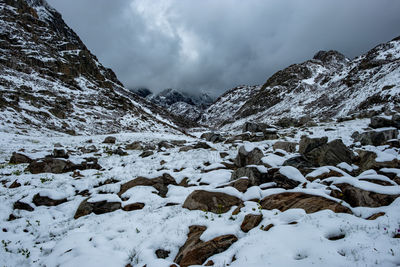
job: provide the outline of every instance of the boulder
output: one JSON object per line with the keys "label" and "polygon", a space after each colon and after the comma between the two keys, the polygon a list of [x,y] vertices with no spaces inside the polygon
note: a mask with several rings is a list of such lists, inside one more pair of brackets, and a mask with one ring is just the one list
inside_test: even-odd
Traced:
{"label": "boulder", "polygon": [[305,154],[305,157],[311,162],[317,166],[327,166],[325,165],[335,166],[340,163],[345,162],[351,165],[353,157],[353,154],[351,150],[347,148],[339,138],[328,143],[322,145],[312,150]]}
{"label": "boulder", "polygon": [[112,136],[107,136],[109,137],[106,137],[104,141],[103,142],[103,143],[108,144],[115,144],[116,142],[116,137]]}
{"label": "boulder", "polygon": [[206,229],[206,226],[199,226],[195,225],[189,227],[188,237],[185,243],[179,250],[174,262],[178,264],[182,267],[185,267],[193,265],[201,265],[206,262],[208,258],[214,255],[222,252],[228,249],[232,244],[238,240],[235,235],[226,235],[220,236],[206,242],[203,241],[199,238]]}
{"label": "boulder", "polygon": [[244,167],[248,165],[260,165],[262,164],[262,160],[261,160],[264,156],[263,152],[258,148],[255,148],[250,151],[246,150],[245,146],[241,146],[238,151],[238,154],[234,162],[237,167]]}
{"label": "boulder", "polygon": [[392,126],[398,129],[400,129],[400,114],[394,114],[392,117],[391,122],[392,120]]}
{"label": "boulder", "polygon": [[142,177],[139,177],[126,183],[122,184],[120,190],[118,194],[120,197],[127,191],[131,188],[138,186],[151,186],[158,190],[159,192],[158,194],[162,197],[166,197],[166,195],[168,191],[168,185],[177,185],[177,184],[174,178],[170,175],[166,173],[165,173],[161,176],[156,178],[150,179]]}
{"label": "boulder", "polygon": [[207,211],[219,214],[229,211],[231,207],[240,205],[243,201],[234,196],[219,192],[210,192],[202,190],[196,190],[189,195],[186,199],[182,207],[191,210],[200,210]]}
{"label": "boulder", "polygon": [[304,135],[301,138],[299,145],[299,153],[303,155],[305,155],[310,152],[314,149],[323,145],[327,143],[328,139],[327,137],[317,138],[310,138]]}
{"label": "boulder", "polygon": [[394,128],[391,129],[369,131],[367,131],[362,133],[356,132],[355,132],[351,135],[355,142],[360,142],[362,146],[363,145],[369,145],[378,146],[383,145],[388,141],[392,139],[396,139],[398,135],[398,130]]}
{"label": "boulder", "polygon": [[271,182],[271,178],[269,176],[267,172],[261,172],[259,168],[255,167],[241,167],[243,168],[239,168],[233,172],[231,176],[231,180],[235,180],[244,177],[248,177],[249,181],[252,186],[257,185],[268,182]]}
{"label": "boulder", "polygon": [[299,155],[301,156],[297,156],[290,158],[283,163],[283,166],[290,166],[294,167],[300,171],[303,175],[305,175],[313,171],[314,169],[314,168],[313,164],[304,157],[305,156]]}
{"label": "boulder", "polygon": [[331,210],[337,213],[347,213],[352,214],[350,209],[334,201],[320,196],[310,195],[305,193],[297,192],[285,192],[282,193],[271,195],[264,198],[260,203],[263,209],[272,210],[277,209],[283,212],[289,209],[299,208],[300,209],[304,209],[306,213],[312,213],[327,209]]}
{"label": "boulder", "polygon": [[378,116],[373,116],[375,117],[371,117],[369,127],[376,129],[377,128],[392,127],[393,125],[393,123],[391,119],[388,119],[384,117]]}
{"label": "boulder", "polygon": [[67,200],[66,198],[60,199],[52,199],[46,196],[42,196],[38,193],[39,194],[34,195],[33,199],[33,203],[37,206],[56,206],[61,204],[67,202]]}
{"label": "boulder", "polygon": [[19,201],[18,201],[14,203],[13,207],[14,211],[16,209],[29,211],[33,211],[35,209],[32,207],[27,203]]}
{"label": "boulder", "polygon": [[167,141],[162,141],[158,143],[157,146],[159,150],[164,149],[170,149],[174,147],[174,146]]}
{"label": "boulder", "polygon": [[125,211],[130,211],[139,210],[144,208],[145,204],[140,202],[136,202],[138,203],[133,203],[126,205],[122,208]]}
{"label": "boulder", "polygon": [[360,188],[355,187],[349,184],[343,183],[334,185],[341,190],[331,190],[331,196],[341,199],[346,202],[353,207],[376,207],[387,206],[391,204],[396,198],[400,196],[400,195],[393,195],[383,194],[367,191]]}
{"label": "boulder", "polygon": [[246,215],[241,225],[241,230],[246,233],[250,231],[252,229],[258,226],[262,220],[263,219],[263,215],[261,214],[256,215],[252,214],[247,214],[249,215]]}
{"label": "boulder", "polygon": [[9,161],[10,164],[16,164],[31,163],[33,160],[29,157],[23,154],[15,152],[14,151]]}
{"label": "boulder", "polygon": [[22,185],[16,180],[7,188],[10,188],[11,189],[20,187]]}
{"label": "boulder", "polygon": [[192,147],[195,149],[209,149],[212,147],[210,146],[205,142],[199,142],[197,143]]}
{"label": "boulder", "polygon": [[215,143],[222,142],[226,140],[221,136],[221,134],[213,132],[206,132],[208,133],[203,133],[200,138],[205,139],[207,141]]}
{"label": "boulder", "polygon": [[171,252],[163,249],[157,249],[155,252],[155,253],[157,257],[157,258],[161,259],[165,259],[168,258],[168,257],[170,253]]}
{"label": "boulder", "polygon": [[139,141],[136,141],[132,143],[125,146],[125,149],[128,150],[142,150],[143,148],[143,147]]}
{"label": "boulder", "polygon": [[[280,169],[276,168],[272,169],[270,169],[269,168],[268,173],[272,179],[270,179],[271,182],[275,182],[276,183],[276,187],[286,189],[292,189],[300,185],[300,182],[296,180],[294,180],[289,177],[288,177],[280,172]],[[289,167],[284,167],[287,168],[291,168]]]}
{"label": "boulder", "polygon": [[267,125],[269,124],[261,123],[249,122],[245,122],[243,126],[243,132],[263,132],[266,128],[270,128],[271,126]]}
{"label": "boulder", "polygon": [[148,151],[143,151],[139,156],[143,158],[149,157],[150,156],[154,154],[154,152],[150,150],[146,150]]}
{"label": "boulder", "polygon": [[61,158],[68,159],[69,157],[69,156],[66,150],[64,149],[57,149],[57,148],[53,150],[51,157],[56,158]]}
{"label": "boulder", "polygon": [[26,171],[30,171],[32,174],[47,173],[54,173],[56,174],[69,172],[77,170],[96,169],[101,169],[102,167],[97,163],[97,159],[93,161],[86,160],[79,164],[75,164],[70,161],[62,160],[63,159],[49,158],[47,157],[42,159],[38,159],[31,162],[26,169]]}
{"label": "boulder", "polygon": [[101,214],[112,212],[121,208],[121,203],[119,202],[108,202],[104,200],[105,201],[93,202],[88,202],[89,199],[85,199],[79,206],[74,216],[74,219],[78,219],[80,217],[88,215],[92,213],[92,212],[96,214],[96,215]]}
{"label": "boulder", "polygon": [[358,156],[356,159],[355,164],[359,166],[359,168],[358,172],[361,173],[366,170],[373,169],[378,171],[382,168],[400,168],[400,161],[396,159],[395,159],[391,161],[382,162],[378,162],[376,161],[377,155],[375,152],[364,150],[356,150],[357,154],[358,152]]}
{"label": "boulder", "polygon": [[243,193],[247,191],[251,184],[249,179],[243,178],[245,179],[239,179],[231,183],[230,186],[231,186],[238,190],[238,191]]}
{"label": "boulder", "polygon": [[280,149],[290,153],[292,153],[296,152],[296,149],[297,143],[293,142],[281,141],[277,141],[279,142],[274,143],[273,148],[275,150]]}

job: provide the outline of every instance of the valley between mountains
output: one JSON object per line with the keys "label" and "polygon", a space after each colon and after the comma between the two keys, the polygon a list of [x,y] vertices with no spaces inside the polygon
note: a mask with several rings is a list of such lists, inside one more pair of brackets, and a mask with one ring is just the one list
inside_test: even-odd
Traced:
{"label": "valley between mountains", "polygon": [[0,266],[109,266],[136,267],[237,266],[400,266],[400,38],[381,44],[355,59],[349,59],[337,51],[319,51],[311,60],[290,66],[269,77],[265,84],[239,86],[228,91],[214,101],[207,95],[191,96],[170,88],[154,96],[143,88],[127,90],[111,69],[104,67],[63,20],[61,15],[44,0],[5,0],[0,2]]}

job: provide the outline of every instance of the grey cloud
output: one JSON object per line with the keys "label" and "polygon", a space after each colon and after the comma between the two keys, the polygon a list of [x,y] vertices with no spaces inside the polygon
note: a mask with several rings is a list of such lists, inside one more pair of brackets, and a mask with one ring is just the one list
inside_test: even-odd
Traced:
{"label": "grey cloud", "polygon": [[81,37],[87,45],[105,65],[112,68],[123,83],[128,87],[146,86],[155,91],[171,87],[193,92],[201,90],[210,91],[217,95],[228,89],[240,84],[257,84],[262,83],[275,72],[293,63],[300,62],[310,58],[319,50],[336,49],[351,58],[360,55],[381,42],[385,42],[399,35],[400,15],[400,0],[284,0],[280,1],[264,0],[193,0],[189,1],[171,0],[48,0],[48,2],[61,12],[65,20]]}

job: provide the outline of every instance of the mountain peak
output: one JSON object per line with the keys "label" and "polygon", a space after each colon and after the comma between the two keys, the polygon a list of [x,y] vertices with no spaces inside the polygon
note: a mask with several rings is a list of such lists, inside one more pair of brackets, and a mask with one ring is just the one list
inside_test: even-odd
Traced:
{"label": "mountain peak", "polygon": [[328,63],[334,61],[339,61],[339,62],[347,60],[346,59],[346,57],[338,51],[334,50],[325,51],[321,50],[314,55],[313,59],[323,61],[321,62]]}

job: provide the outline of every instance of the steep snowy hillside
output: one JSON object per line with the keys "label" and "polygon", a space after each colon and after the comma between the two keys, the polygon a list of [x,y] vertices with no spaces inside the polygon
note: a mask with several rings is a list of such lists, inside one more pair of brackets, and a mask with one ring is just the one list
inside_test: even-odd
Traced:
{"label": "steep snowy hillside", "polygon": [[240,127],[246,121],[275,122],[283,118],[295,121],[304,118],[319,120],[323,120],[348,116],[370,116],[374,113],[388,112],[399,109],[400,101],[400,37],[389,42],[379,45],[364,55],[351,60],[336,51],[321,51],[316,54],[313,59],[300,64],[294,64],[270,77],[260,90],[251,94],[247,101],[237,104],[235,99],[243,93],[239,90],[232,90],[228,92],[209,108],[203,116],[202,122],[214,126],[226,125],[224,129]]}
{"label": "steep snowy hillside", "polygon": [[[155,104],[165,108],[173,114],[176,115],[181,116],[189,120],[194,122],[198,120],[200,116],[207,107],[213,103],[213,99],[206,93],[203,93],[198,95],[190,94],[173,89],[166,89],[155,95],[153,94],[145,96],[148,100]],[[142,92],[138,92],[139,95]]]}
{"label": "steep snowy hillside", "polygon": [[125,90],[112,71],[102,66],[94,55],[93,56],[76,34],[63,21],[61,15],[43,0],[7,0],[0,3],[0,131],[23,133],[38,131],[54,131],[72,134],[89,133],[102,133],[117,132],[126,130],[133,131],[176,131],[167,116],[156,115],[157,108],[143,101],[139,98]]}

